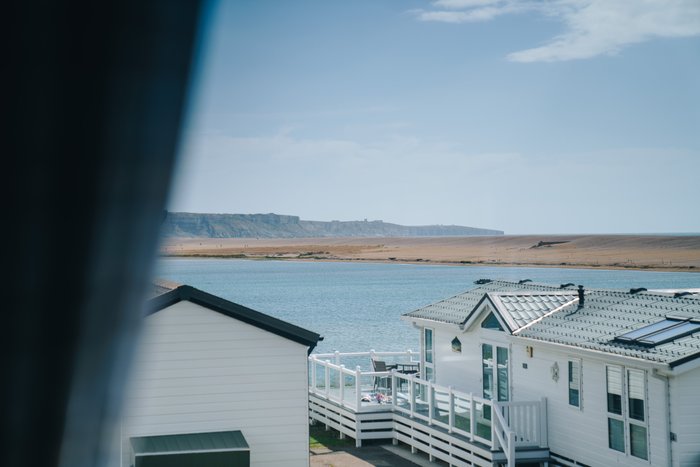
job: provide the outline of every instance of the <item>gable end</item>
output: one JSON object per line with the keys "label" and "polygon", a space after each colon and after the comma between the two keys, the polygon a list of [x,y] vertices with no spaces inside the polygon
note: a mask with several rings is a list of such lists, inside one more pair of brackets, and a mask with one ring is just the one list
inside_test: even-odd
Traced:
{"label": "gable end", "polygon": [[181,301],[188,301],[269,332],[309,347],[309,354],[323,338],[318,334],[287,322],[229,301],[187,285],[183,285],[147,301],[146,306],[146,314],[150,315],[169,307]]}

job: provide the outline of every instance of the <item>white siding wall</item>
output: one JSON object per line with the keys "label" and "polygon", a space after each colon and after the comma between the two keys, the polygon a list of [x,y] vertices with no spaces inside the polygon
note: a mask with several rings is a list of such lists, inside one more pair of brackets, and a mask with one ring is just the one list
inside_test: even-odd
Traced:
{"label": "white siding wall", "polygon": [[[307,347],[184,300],[146,318],[141,345],[138,350],[127,397],[122,425],[123,446],[128,447],[128,438],[135,436],[231,430],[241,430],[251,448],[251,466],[308,466],[308,400]],[[129,455],[124,451],[123,466],[129,466]]]}
{"label": "white siding wall", "polygon": [[[455,389],[473,394],[482,397],[482,376],[481,343],[486,342],[505,347],[509,345],[508,337],[502,332],[478,328],[471,332],[463,333],[456,327],[435,328],[435,365],[436,385],[451,386]],[[462,353],[452,351],[451,341],[456,337],[461,341]]]}
{"label": "white siding wall", "polygon": [[[551,451],[590,465],[604,467],[614,465],[645,466],[668,466],[668,438],[665,382],[651,376],[651,370],[646,370],[649,450],[650,461],[646,461],[612,450],[608,446],[606,379],[605,361],[582,357],[581,409],[568,405],[568,358],[581,358],[577,353],[556,352],[535,345],[533,357],[527,357],[525,344],[513,343],[511,361],[513,396],[515,400],[536,400],[543,396],[547,398],[549,446]],[[559,380],[553,381],[550,368],[557,362],[559,369]],[[638,365],[622,365],[626,368],[646,369]],[[629,440],[625,441],[629,454]],[[524,370],[523,363],[529,367]]]}
{"label": "white siding wall", "polygon": [[[483,329],[477,324],[470,332],[460,333],[457,328],[435,327],[436,383],[482,396],[481,343],[485,342],[510,348],[510,398],[515,401],[538,400],[542,397],[547,397],[549,443],[551,451],[593,466],[607,467],[612,465],[647,466],[668,465],[668,436],[665,382],[651,376],[650,370],[638,365],[627,365],[626,368],[647,369],[647,410],[649,422],[649,462],[608,449],[606,382],[605,377],[605,361],[578,356],[575,352],[557,351],[535,345],[532,359],[526,353],[526,343],[503,332]],[[582,371],[581,410],[568,404],[568,358],[582,358]],[[700,443],[700,427],[696,416],[694,428],[693,449]],[[451,341],[456,335],[462,343],[462,353],[454,353],[451,348]],[[559,369],[559,381],[552,380],[551,369],[556,361]],[[694,386],[700,388],[700,370]],[[690,399],[694,395],[688,390],[686,397]]]}
{"label": "white siding wall", "polygon": [[671,397],[671,431],[675,433],[678,441],[673,443],[673,465],[683,467],[700,466],[700,399],[699,395],[700,385],[700,367],[670,379]]}

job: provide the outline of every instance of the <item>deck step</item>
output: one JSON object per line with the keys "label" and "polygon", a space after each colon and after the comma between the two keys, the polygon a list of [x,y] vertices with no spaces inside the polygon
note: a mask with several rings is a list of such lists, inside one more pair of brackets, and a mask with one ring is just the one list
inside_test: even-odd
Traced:
{"label": "deck step", "polygon": [[[412,450],[426,453],[433,459],[438,459],[455,466],[474,466],[487,467],[506,462],[505,452],[501,451],[492,451],[489,446],[456,433],[451,433],[443,428],[392,410],[390,405],[383,411],[365,412],[356,412],[333,401],[311,394],[309,400],[309,413],[310,419],[323,423],[339,432],[355,439],[357,446],[361,446],[362,440],[375,439],[392,439],[407,444]],[[548,461],[550,456],[548,448],[530,447],[521,447],[516,449],[515,457],[517,462],[535,463]]]}

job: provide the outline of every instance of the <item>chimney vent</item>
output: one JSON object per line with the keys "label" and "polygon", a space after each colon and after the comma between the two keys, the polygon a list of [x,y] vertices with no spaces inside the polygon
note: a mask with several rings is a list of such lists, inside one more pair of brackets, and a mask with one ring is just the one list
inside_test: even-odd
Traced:
{"label": "chimney vent", "polygon": [[578,305],[580,309],[582,306],[583,308],[585,299],[584,294],[584,287],[583,285],[579,285],[578,288],[578,296],[579,300]]}

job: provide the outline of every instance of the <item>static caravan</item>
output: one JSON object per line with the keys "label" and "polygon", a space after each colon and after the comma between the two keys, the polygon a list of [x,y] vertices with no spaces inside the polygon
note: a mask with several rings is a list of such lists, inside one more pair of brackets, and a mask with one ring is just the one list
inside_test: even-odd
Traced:
{"label": "static caravan", "polygon": [[700,403],[696,395],[700,384],[700,301],[697,295],[687,292],[658,292],[636,289],[625,291],[586,289],[569,284],[557,286],[519,282],[480,280],[477,288],[403,315],[421,332],[420,368],[422,378],[434,384],[494,401],[509,418],[519,401],[546,400],[545,420],[550,464],[592,466],[700,466]]}
{"label": "static caravan", "polygon": [[317,334],[188,286],[158,286],[147,304],[148,314],[144,319],[141,343],[137,353],[130,383],[128,387],[121,425],[121,467],[134,467],[186,465],[265,466],[308,466],[308,376],[307,357],[321,337]]}

